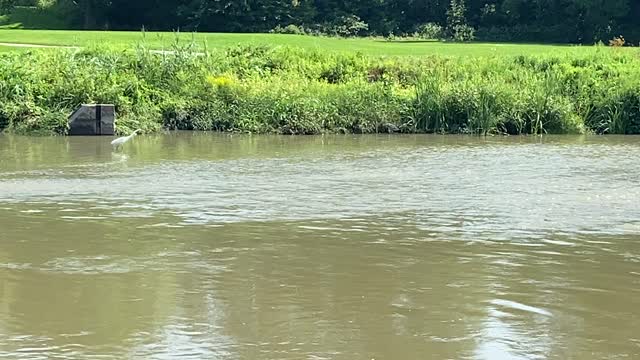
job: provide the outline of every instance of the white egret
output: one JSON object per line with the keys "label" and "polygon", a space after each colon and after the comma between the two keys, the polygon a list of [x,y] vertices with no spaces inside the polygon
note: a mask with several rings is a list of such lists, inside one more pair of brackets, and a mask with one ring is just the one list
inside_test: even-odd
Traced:
{"label": "white egret", "polygon": [[142,132],[141,131],[140,129],[136,129],[131,135],[125,137],[121,137],[116,139],[111,142],[111,145],[115,148],[117,148],[121,146],[130,140],[137,135],[138,132]]}

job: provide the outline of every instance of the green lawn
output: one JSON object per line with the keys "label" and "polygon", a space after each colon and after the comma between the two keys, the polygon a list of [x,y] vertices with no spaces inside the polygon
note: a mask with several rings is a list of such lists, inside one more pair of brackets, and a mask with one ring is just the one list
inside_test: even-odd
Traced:
{"label": "green lawn", "polygon": [[28,48],[17,48],[8,46],[4,46],[0,45],[0,54],[1,52],[18,51],[25,51],[30,49]]}
{"label": "green lawn", "polygon": [[24,52],[36,50],[39,51],[51,51],[56,49],[54,48],[43,48],[25,47],[21,46],[21,47],[10,46],[4,45],[0,45],[0,53],[7,52]]}
{"label": "green lawn", "polygon": [[284,45],[341,52],[359,52],[372,55],[403,56],[411,55],[418,56],[437,54],[455,56],[515,55],[523,54],[592,52],[593,47],[587,46],[582,47],[557,45],[470,43],[465,44],[413,41],[400,41],[394,42],[372,39],[347,39],[293,35],[267,34],[182,33],[178,35],[168,32],[146,32],[143,37],[143,32],[36,30],[0,30],[0,42],[51,45],[72,45],[83,46],[106,43],[119,46],[130,46],[144,40],[148,46],[157,49],[168,49],[177,37],[184,43],[194,40],[201,47],[218,48],[240,44],[261,44]]}

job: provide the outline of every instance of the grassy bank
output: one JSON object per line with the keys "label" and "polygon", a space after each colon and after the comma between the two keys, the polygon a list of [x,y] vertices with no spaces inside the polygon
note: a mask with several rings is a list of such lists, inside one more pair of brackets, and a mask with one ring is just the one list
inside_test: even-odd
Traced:
{"label": "grassy bank", "polygon": [[81,50],[40,50],[0,53],[0,127],[18,133],[66,133],[66,117],[78,104],[96,102],[115,103],[119,115],[118,130],[124,134],[135,128],[153,132],[162,128],[294,134],[316,134],[326,132],[370,133],[374,132],[521,133],[640,133],[640,58],[638,52],[600,47],[583,54],[561,55],[482,57],[426,57],[386,58],[283,47],[242,46],[211,51],[201,56],[179,47],[174,54],[156,55],[143,48],[126,51],[93,48]]}
{"label": "grassy bank", "polygon": [[383,39],[356,38],[344,39],[339,38],[276,34],[227,34],[205,33],[134,32],[94,31],[32,30],[0,29],[0,42],[48,45],[83,46],[91,46],[98,44],[130,48],[143,41],[147,47],[154,49],[170,48],[177,38],[184,43],[194,43],[199,50],[212,49],[223,49],[240,43],[249,46],[291,46],[311,50],[339,52],[360,52],[365,55],[382,56],[426,56],[431,55],[454,56],[497,56],[559,54],[583,54],[593,52],[593,47],[587,46],[581,47],[560,45],[516,44],[503,43],[499,44],[485,43],[448,43],[429,41],[387,41]]}

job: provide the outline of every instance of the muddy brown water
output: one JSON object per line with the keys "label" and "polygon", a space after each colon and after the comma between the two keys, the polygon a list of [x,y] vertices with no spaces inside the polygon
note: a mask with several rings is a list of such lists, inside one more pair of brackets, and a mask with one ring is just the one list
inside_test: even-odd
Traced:
{"label": "muddy brown water", "polygon": [[0,136],[0,359],[627,359],[640,358],[640,137],[604,137],[484,138],[449,136],[335,136],[311,137],[237,136],[190,133],[139,136],[117,153],[112,151],[107,137],[41,138]]}

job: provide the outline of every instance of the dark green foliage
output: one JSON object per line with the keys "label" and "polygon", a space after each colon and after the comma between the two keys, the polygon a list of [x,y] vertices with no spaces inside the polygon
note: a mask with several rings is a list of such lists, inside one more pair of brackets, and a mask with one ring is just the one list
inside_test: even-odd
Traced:
{"label": "dark green foliage", "polygon": [[16,0],[0,0],[0,11],[5,12],[9,11],[12,9],[16,6]]}
{"label": "dark green foliage", "polygon": [[279,24],[271,31],[275,33],[288,34],[301,35],[305,34],[305,31],[303,27],[300,27],[293,24],[290,24],[282,28]]}
{"label": "dark green foliage", "polygon": [[339,18],[335,23],[332,30],[338,35],[347,37],[351,36],[355,36],[364,34],[369,28],[368,24],[355,15],[350,15],[348,16],[344,16]]}
{"label": "dark green foliage", "polygon": [[[287,33],[324,34],[346,36],[362,35],[401,36],[413,34],[422,24],[433,23],[445,27],[451,39],[470,40],[474,34],[480,40],[574,43],[592,44],[598,41],[607,42],[615,36],[624,36],[628,44],[638,45],[640,38],[640,1],[632,0],[380,0],[373,1],[355,0],[245,0],[241,1],[223,0],[46,0],[36,1],[0,0],[0,16],[13,9],[16,18],[3,25],[19,23],[28,28],[59,28],[61,24],[73,28],[131,30],[147,29],[152,30],[181,30],[205,32],[267,32],[273,29]],[[27,9],[24,5],[38,5],[46,14],[31,8]],[[434,32],[430,31],[428,37],[432,37]]]}
{"label": "dark green foliage", "polygon": [[442,27],[438,24],[430,22],[422,25],[418,26],[417,31],[418,36],[425,39],[441,39],[444,33]]}

